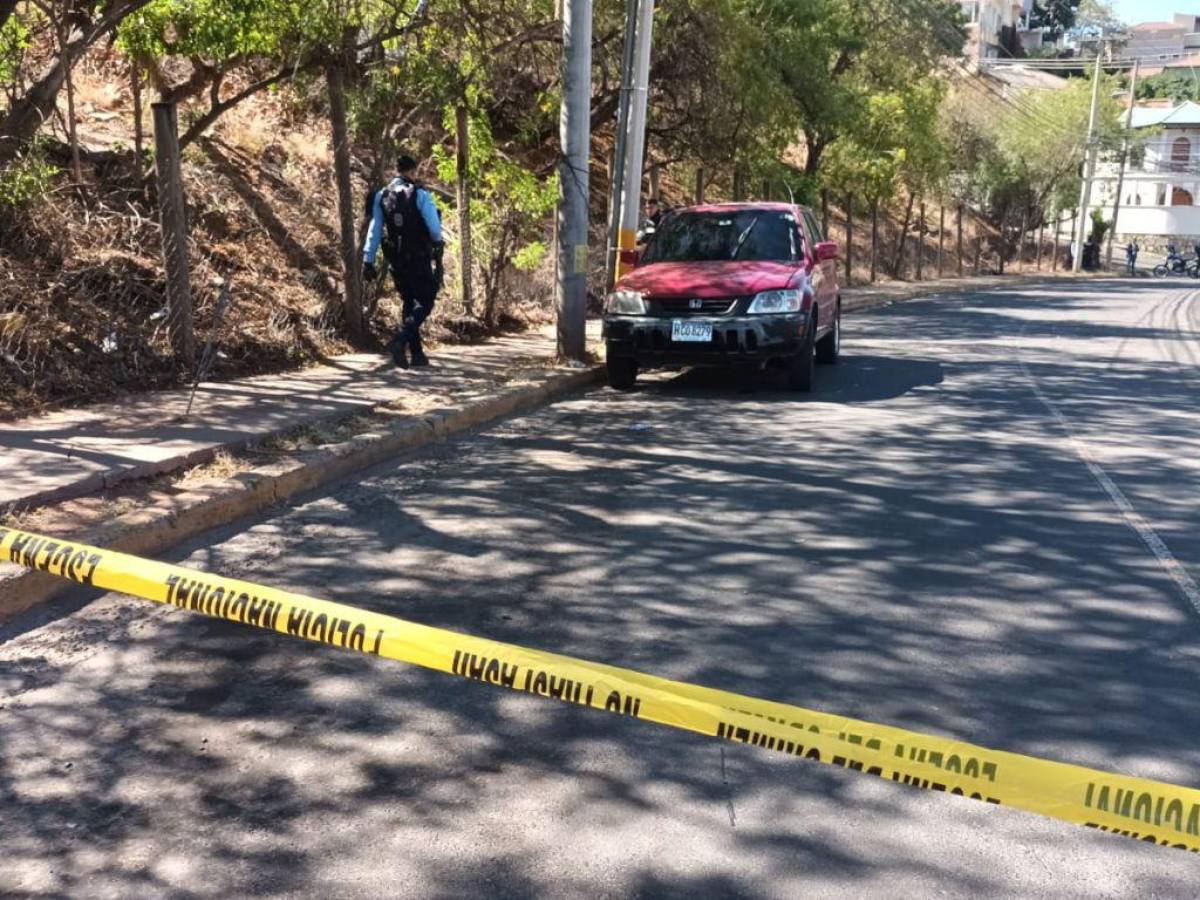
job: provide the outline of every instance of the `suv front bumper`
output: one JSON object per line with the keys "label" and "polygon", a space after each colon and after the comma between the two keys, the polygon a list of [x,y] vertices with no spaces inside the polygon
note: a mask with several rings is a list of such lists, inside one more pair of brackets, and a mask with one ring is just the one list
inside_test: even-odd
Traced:
{"label": "suv front bumper", "polygon": [[680,365],[722,365],[743,362],[759,362],[793,355],[799,351],[808,321],[807,315],[801,312],[775,315],[688,317],[682,321],[712,324],[712,340],[707,342],[676,342],[671,340],[673,318],[618,315],[605,315],[603,323],[608,355],[635,359],[641,367]]}

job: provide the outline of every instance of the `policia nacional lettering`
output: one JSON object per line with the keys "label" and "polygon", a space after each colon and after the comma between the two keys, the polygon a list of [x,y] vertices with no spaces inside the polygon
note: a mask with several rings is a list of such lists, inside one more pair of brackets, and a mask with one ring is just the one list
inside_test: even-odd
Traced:
{"label": "policia nacional lettering", "polygon": [[[16,532],[7,554],[9,561],[26,567],[71,580],[81,584],[91,586],[95,572],[102,559],[101,554],[88,549],[78,548],[70,543]],[[9,534],[14,532],[10,529],[0,528],[0,546]]]}
{"label": "policia nacional lettering", "polygon": [[607,691],[602,705],[593,702],[597,697],[595,685],[555,675],[547,670],[525,667],[522,675],[522,667],[515,663],[506,663],[495,657],[488,657],[461,650],[455,650],[451,670],[453,674],[469,679],[589,707],[602,708],[610,712],[637,718],[642,704],[640,697],[614,690]]}
{"label": "policia nacional lettering", "polygon": [[166,602],[178,607],[260,628],[279,631],[281,622],[286,622],[286,634],[378,656],[383,630],[376,629],[369,645],[366,625],[304,608],[296,608],[277,600],[265,599],[244,590],[240,591],[206,579],[189,578],[173,574],[164,579],[167,589]]}
{"label": "policia nacional lettering", "polygon": [[[912,774],[901,767],[868,766],[852,755],[834,754],[826,761],[832,765],[887,779],[921,789],[946,792],[976,800],[1001,805],[1001,800],[983,793],[982,788],[954,783],[957,779],[946,778],[944,783]],[[806,747],[800,740],[792,740],[724,722],[717,722],[716,737],[814,761],[823,761],[820,749],[815,746]],[[907,753],[913,761],[936,766],[953,775],[976,779],[980,777],[981,771],[994,783],[998,765],[991,762],[980,763],[974,758],[963,759],[958,754],[945,754],[897,743],[893,753],[902,763]],[[837,736],[840,741],[878,751],[883,747],[878,739],[866,739],[860,735],[843,732]],[[808,731],[821,733],[817,726],[809,726]],[[801,723],[791,723],[791,727],[802,729]]]}
{"label": "policia nacional lettering", "polygon": [[1200,803],[1185,804],[1178,798],[1168,798],[1145,791],[1137,791],[1109,785],[1089,782],[1084,800],[1085,807],[1127,819],[1132,823],[1130,829],[1121,829],[1088,821],[1085,826],[1138,840],[1193,852],[1200,852],[1197,848],[1154,833],[1145,831],[1142,825],[1159,829],[1165,828],[1194,837],[1200,837]]}

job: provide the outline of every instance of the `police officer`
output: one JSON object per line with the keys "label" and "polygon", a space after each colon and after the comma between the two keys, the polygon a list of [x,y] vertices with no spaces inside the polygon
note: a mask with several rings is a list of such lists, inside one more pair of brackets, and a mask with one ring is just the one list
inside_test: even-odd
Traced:
{"label": "police officer", "polygon": [[431,312],[443,277],[443,242],[439,214],[431,192],[415,180],[417,164],[413,156],[401,155],[398,160],[398,176],[375,194],[371,204],[371,219],[364,250],[364,276],[369,282],[378,277],[374,262],[381,245],[392,272],[395,286],[402,299],[402,325],[386,347],[398,367],[409,368],[407,352],[411,353],[411,366],[427,366],[429,362],[422,348],[420,328]]}
{"label": "police officer", "polygon": [[1126,248],[1127,274],[1131,275],[1136,275],[1136,262],[1139,251],[1139,247],[1135,240],[1129,243]]}
{"label": "police officer", "polygon": [[663,216],[663,211],[661,207],[660,202],[657,197],[650,197],[647,202],[645,213],[645,220],[651,229],[656,229],[660,223]]}

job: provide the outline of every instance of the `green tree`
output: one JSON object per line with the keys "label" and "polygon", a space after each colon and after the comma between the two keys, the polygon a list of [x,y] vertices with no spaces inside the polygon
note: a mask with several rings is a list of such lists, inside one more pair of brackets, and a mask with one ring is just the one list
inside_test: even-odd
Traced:
{"label": "green tree", "polygon": [[1190,100],[1200,100],[1200,81],[1191,70],[1167,70],[1138,80],[1136,92],[1138,99],[1148,99],[1163,98],[1175,101]]}
{"label": "green tree", "polygon": [[[470,182],[476,186],[470,201],[470,217],[483,303],[482,320],[490,326],[495,326],[503,309],[502,302],[508,276],[512,270],[532,270],[540,265],[546,253],[544,240],[546,220],[555,207],[558,191],[556,178],[545,178],[499,151],[487,113],[476,108],[470,120]],[[457,176],[455,153],[440,144],[433,152],[439,176],[444,182],[452,182]],[[450,106],[445,109],[444,126],[448,131],[454,128],[454,108]]]}
{"label": "green tree", "polygon": [[[386,50],[423,20],[428,0],[316,0],[302,4],[289,0],[154,0],[123,24],[118,41],[127,54],[149,63],[163,99],[179,102],[205,95],[209,103],[189,122],[180,139],[181,146],[189,145],[227,112],[253,96],[295,79],[324,73],[330,61],[347,56],[352,69],[360,56],[371,53],[381,61]],[[167,57],[188,60],[192,73],[184,81],[171,84],[156,66]],[[237,88],[226,91],[226,82],[237,73]],[[350,46],[344,45],[348,28],[353,36]]]}
{"label": "green tree", "polygon": [[1029,23],[1032,28],[1045,28],[1052,41],[1056,41],[1065,33],[1075,26],[1077,11],[1081,0],[1035,0],[1030,14]]}
{"label": "green tree", "polygon": [[965,37],[960,5],[946,0],[880,0],[871,4],[847,0],[814,0],[805,4],[789,0],[764,0],[760,6],[747,7],[747,14],[757,18],[770,38],[764,64],[777,71],[797,116],[806,147],[805,173],[818,173],[824,154],[843,132],[862,131],[873,97],[899,91],[936,71],[945,57],[960,54]]}
{"label": "green tree", "polygon": [[[146,5],[150,0],[76,0],[71,5],[65,38],[29,83],[11,97],[7,110],[0,119],[0,166],[21,154],[31,143],[44,122],[53,115],[58,96],[71,70],[86,51],[102,38],[115,32],[125,19]],[[0,10],[6,28],[15,13],[16,3],[6,3]]]}
{"label": "green tree", "polygon": [[796,139],[796,114],[777,70],[763,63],[769,56],[774,38],[739,0],[683,0],[663,3],[656,14],[648,138],[660,163],[689,162],[711,171],[736,170],[761,178],[773,172],[789,144]]}
{"label": "green tree", "polygon": [[846,131],[830,146],[822,171],[822,179],[830,188],[843,189],[849,184],[872,207],[889,202],[902,190],[905,195],[905,212],[891,263],[893,275],[899,275],[905,236],[908,231],[915,201],[930,194],[939,194],[950,170],[950,147],[939,124],[938,112],[945,92],[941,79],[928,77],[888,93],[878,93],[869,98],[862,114],[855,122],[853,130]]}
{"label": "green tree", "polygon": [[[1064,88],[1056,90],[1029,90],[1002,100],[959,85],[946,108],[947,127],[964,136],[955,156],[961,164],[953,179],[961,196],[986,214],[995,225],[1003,227],[1016,212],[1028,227],[1034,227],[1051,216],[1078,206],[1080,175],[1085,156],[1091,92],[1090,79],[1070,79]],[[1120,107],[1114,96],[1120,79],[1108,75],[1101,84],[1097,136],[1100,153],[1114,153],[1121,144],[1123,133]]]}
{"label": "green tree", "polygon": [[1126,25],[1116,12],[1114,4],[1105,0],[1082,0],[1076,11],[1076,30],[1090,34],[1103,33],[1109,35],[1124,31]]}

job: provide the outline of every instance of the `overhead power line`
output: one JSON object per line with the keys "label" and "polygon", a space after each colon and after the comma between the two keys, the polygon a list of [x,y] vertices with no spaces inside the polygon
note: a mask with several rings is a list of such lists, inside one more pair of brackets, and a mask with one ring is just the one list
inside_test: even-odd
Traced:
{"label": "overhead power line", "polygon": [[[1069,71],[1090,69],[1096,61],[1093,55],[1091,59],[1082,57],[1063,59],[1028,59],[988,58],[980,60],[981,67],[994,69],[1023,68],[1041,71]],[[1199,50],[1194,54],[1185,54],[1169,57],[1119,57],[1101,60],[1101,68],[1107,70],[1117,70],[1132,69],[1135,65],[1146,66],[1153,66],[1157,64],[1168,64],[1200,54]]]}
{"label": "overhead power line", "polygon": [[986,80],[984,76],[970,71],[959,61],[957,67],[961,77],[958,82],[974,89],[979,93],[1003,105],[1032,123],[1052,131],[1060,133],[1074,132],[1072,128],[1061,122],[1056,122],[1034,107],[1025,98],[1008,94]]}

